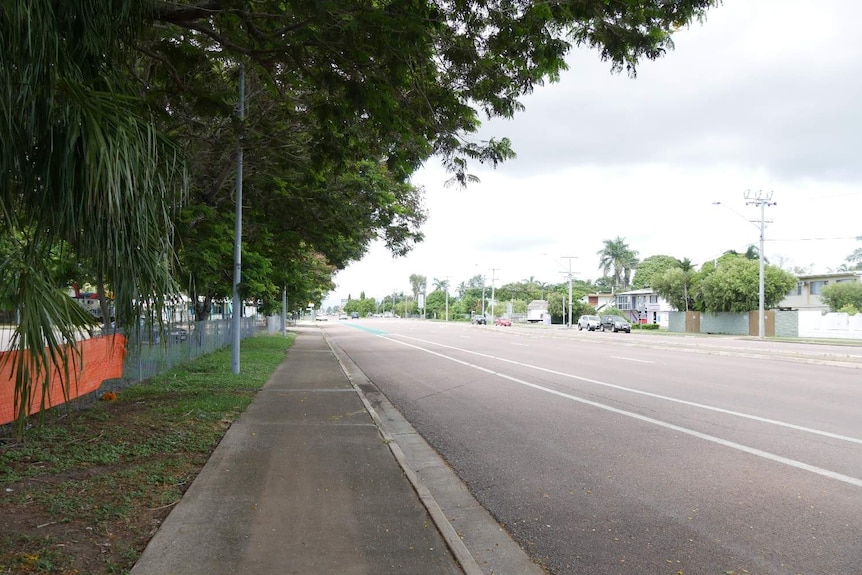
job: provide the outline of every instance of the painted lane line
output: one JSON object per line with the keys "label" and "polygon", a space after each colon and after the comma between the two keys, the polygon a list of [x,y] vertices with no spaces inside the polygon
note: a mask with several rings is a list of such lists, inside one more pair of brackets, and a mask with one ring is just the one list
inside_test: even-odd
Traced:
{"label": "painted lane line", "polygon": [[862,438],[851,437],[789,423],[708,405],[698,403],[618,385],[546,368],[452,346],[405,336],[401,336],[406,338],[421,342],[487,358],[559,376],[609,388],[680,404],[768,424],[862,445]]}
{"label": "painted lane line", "polygon": [[648,360],[644,360],[640,359],[623,357],[619,356],[609,356],[613,359],[617,359],[627,361],[643,363],[651,364],[655,364],[656,362]]}
{"label": "painted lane line", "polygon": [[862,479],[849,476],[748,446],[642,415],[590,400],[582,398],[525,381],[484,367],[415,345],[384,336],[379,336],[389,341],[421,351],[507,380],[528,387],[553,395],[600,409],[648,423],[756,456],[765,459],[846,483],[858,487],[862,487]]}

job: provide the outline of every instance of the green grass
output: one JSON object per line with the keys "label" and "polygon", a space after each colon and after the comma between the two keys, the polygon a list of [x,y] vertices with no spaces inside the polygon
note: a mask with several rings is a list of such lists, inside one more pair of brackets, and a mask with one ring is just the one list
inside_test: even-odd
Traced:
{"label": "green grass", "polygon": [[[231,374],[231,349],[223,349],[122,391],[115,402],[100,402],[84,410],[55,409],[47,414],[42,424],[26,431],[23,437],[5,436],[0,444],[0,488],[8,495],[0,501],[0,512],[11,519],[9,532],[0,534],[0,574],[13,573],[63,574],[72,573],[125,573],[133,565],[160,520],[181,497],[231,424],[245,409],[285,357],[296,336],[261,336],[241,342],[241,374]],[[111,546],[100,546],[104,540],[111,540]],[[92,537],[92,545],[81,544]]]}

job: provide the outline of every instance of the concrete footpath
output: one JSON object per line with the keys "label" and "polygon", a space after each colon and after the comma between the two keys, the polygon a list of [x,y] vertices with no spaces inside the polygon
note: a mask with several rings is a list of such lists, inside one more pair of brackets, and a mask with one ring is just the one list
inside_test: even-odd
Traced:
{"label": "concrete footpath", "polygon": [[294,347],[243,415],[232,425],[204,468],[160,528],[133,569],[131,575],[314,574],[540,575],[544,573],[479,505],[456,476],[345,355],[315,327],[300,327]]}

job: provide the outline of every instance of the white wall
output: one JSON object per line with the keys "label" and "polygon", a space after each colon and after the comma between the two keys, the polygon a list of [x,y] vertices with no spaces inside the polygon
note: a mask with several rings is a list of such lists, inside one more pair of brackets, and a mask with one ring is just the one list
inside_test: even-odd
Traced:
{"label": "white wall", "polygon": [[798,337],[805,337],[843,339],[862,339],[862,312],[852,316],[846,313],[831,313],[823,314],[819,311],[799,310],[798,315]]}

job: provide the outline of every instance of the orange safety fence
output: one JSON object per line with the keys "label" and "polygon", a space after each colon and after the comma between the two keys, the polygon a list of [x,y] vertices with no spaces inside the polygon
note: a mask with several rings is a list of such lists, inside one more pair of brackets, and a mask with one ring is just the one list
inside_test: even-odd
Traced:
{"label": "orange safety fence", "polygon": [[[77,343],[83,354],[77,362],[78,371],[70,369],[71,383],[68,396],[70,400],[98,389],[105,380],[122,377],[126,347],[126,339],[123,335],[100,336]],[[15,381],[14,372],[15,358],[18,352],[0,352],[0,425],[13,421],[15,417],[14,408],[14,393]],[[49,392],[46,398],[46,408],[64,403],[63,381],[59,369],[53,368]],[[34,381],[33,403],[29,406],[28,415],[39,412],[42,381]],[[12,357],[2,357],[8,355]]]}

